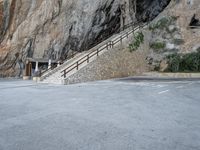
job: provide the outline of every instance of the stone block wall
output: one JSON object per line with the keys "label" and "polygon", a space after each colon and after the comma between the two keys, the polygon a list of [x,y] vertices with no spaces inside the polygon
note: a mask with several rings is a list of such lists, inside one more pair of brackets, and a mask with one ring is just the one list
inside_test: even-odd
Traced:
{"label": "stone block wall", "polygon": [[[125,42],[121,45],[109,50],[98,57],[95,61],[91,62],[85,67],[76,72],[75,74],[65,79],[65,84],[70,84],[84,82],[100,80],[104,80],[108,79],[126,77],[130,76],[139,75],[149,70],[149,66],[147,65],[146,60],[145,60],[148,54],[148,50],[144,47],[148,44],[144,43],[137,51],[131,52],[129,51],[128,46],[132,41],[133,39],[132,37]],[[149,36],[145,36],[146,38]],[[149,40],[144,40],[147,41]]]}

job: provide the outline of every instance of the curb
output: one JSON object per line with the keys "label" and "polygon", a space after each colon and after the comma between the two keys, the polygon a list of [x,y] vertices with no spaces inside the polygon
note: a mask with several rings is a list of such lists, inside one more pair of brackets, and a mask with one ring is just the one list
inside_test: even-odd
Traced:
{"label": "curb", "polygon": [[196,78],[194,79],[199,78],[200,78],[200,73],[170,73],[156,72],[146,72],[148,73],[143,73],[142,77],[143,76],[145,76],[159,78],[187,78],[185,79],[192,78]]}

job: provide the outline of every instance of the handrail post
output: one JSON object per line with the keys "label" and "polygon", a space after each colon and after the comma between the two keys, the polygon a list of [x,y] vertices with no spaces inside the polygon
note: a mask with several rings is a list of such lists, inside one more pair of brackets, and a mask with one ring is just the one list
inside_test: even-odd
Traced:
{"label": "handrail post", "polygon": [[76,63],[77,67],[76,65],[77,71],[79,69],[79,65],[78,60]]}
{"label": "handrail post", "polygon": [[97,56],[99,56],[99,49],[97,49]]}
{"label": "handrail post", "polygon": [[108,49],[111,48],[110,41],[106,44],[108,44]]}
{"label": "handrail post", "polygon": [[139,30],[141,30],[141,24],[139,22]]}
{"label": "handrail post", "polygon": [[87,63],[89,63],[89,53],[87,56]]}
{"label": "handrail post", "polygon": [[108,50],[108,46],[109,44],[107,42],[106,47],[107,51]]}
{"label": "handrail post", "polygon": [[122,40],[123,40],[121,35],[120,37],[120,41],[122,45]]}
{"label": "handrail post", "polygon": [[132,29],[134,32],[135,27],[135,23],[133,21],[132,25]]}
{"label": "handrail post", "polygon": [[64,70],[64,78],[66,78],[66,70]]}

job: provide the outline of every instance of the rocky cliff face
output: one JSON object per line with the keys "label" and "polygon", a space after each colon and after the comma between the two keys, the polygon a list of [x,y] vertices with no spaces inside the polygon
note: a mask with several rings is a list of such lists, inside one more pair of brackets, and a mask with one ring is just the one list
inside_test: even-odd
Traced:
{"label": "rocky cliff face", "polygon": [[[153,18],[160,13],[170,0],[140,0],[136,6],[135,4],[135,0],[90,0],[0,0],[0,76],[15,76],[19,74],[19,70],[22,69],[27,57],[33,58],[48,59],[50,58],[56,60],[60,59],[71,51],[79,51],[86,50],[98,40],[103,39],[119,30],[122,25],[121,22],[124,15],[125,19],[125,24],[135,20],[134,14],[135,8],[138,9],[137,18],[143,17]],[[124,5],[125,11],[121,10]]]}
{"label": "rocky cliff face", "polygon": [[[151,23],[150,27],[149,25],[150,35],[149,46],[146,48],[150,50],[150,54],[147,59],[152,66],[153,66],[153,70],[165,71],[168,66],[167,62],[169,61],[169,55],[179,54],[181,57],[183,54],[199,52],[200,48],[200,31],[199,27],[195,28],[196,27],[189,27],[191,20],[194,20],[195,15],[195,20],[198,20],[200,20],[200,9],[199,0],[178,0],[176,1],[172,1],[161,15]],[[197,26],[199,25],[198,21],[197,22]],[[185,71],[190,71],[189,69]],[[192,61],[189,62],[192,63]]]}

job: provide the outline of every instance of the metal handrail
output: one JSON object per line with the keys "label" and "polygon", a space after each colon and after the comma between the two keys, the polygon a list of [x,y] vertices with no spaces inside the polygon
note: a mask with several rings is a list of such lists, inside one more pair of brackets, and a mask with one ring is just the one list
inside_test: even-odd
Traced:
{"label": "metal handrail", "polygon": [[118,38],[114,39],[116,40],[110,41],[103,46],[100,47],[91,52],[85,56],[81,58],[77,61],[62,71],[61,72],[62,75],[60,76],[66,78],[66,75],[70,72],[75,69],[79,70],[79,66],[85,62],[89,63],[90,62],[90,58],[95,57],[93,56],[98,56],[100,52],[106,49],[108,50],[110,46],[110,48],[114,47],[114,45],[118,43],[123,41],[123,39],[128,38],[129,35],[133,33],[141,27],[143,27],[147,24],[142,24],[142,25],[140,24],[144,22],[136,22],[137,26],[131,30],[131,32],[129,31],[123,34]]}
{"label": "metal handrail", "polygon": [[[93,48],[98,45],[104,41],[108,39],[115,34],[121,32],[119,31],[124,31],[124,30],[129,28],[131,27],[138,26],[138,24],[142,21],[137,21],[139,22],[132,22],[128,24],[124,25],[125,26],[120,28],[113,34],[111,34],[96,42],[92,45],[91,45],[86,49],[83,50],[88,50]],[[73,54],[69,56],[70,57],[65,58],[64,62],[65,62],[72,58],[77,54],[80,52],[76,51],[75,53],[71,53]],[[47,69],[41,73],[41,75],[42,77],[45,73],[51,71],[49,70],[53,70],[58,67],[52,67],[48,69]]]}
{"label": "metal handrail", "polygon": [[41,72],[41,76],[45,74],[47,72],[54,69],[56,67],[52,67],[51,65],[51,67]]}
{"label": "metal handrail", "polygon": [[107,36],[100,40],[99,40],[93,44],[91,45],[86,49],[85,50],[91,49],[97,45],[98,45],[104,41],[111,37],[115,34],[119,33],[120,31],[124,31],[126,29],[135,26],[133,25],[138,25],[134,22],[132,22],[130,23],[123,26],[125,27],[122,27],[117,30],[115,30],[117,31],[112,34],[107,35]]}
{"label": "metal handrail", "polygon": [[[42,74],[40,75],[42,78],[43,75],[51,70],[53,70],[58,67],[54,66],[51,66],[51,67],[47,69],[40,73]],[[67,56],[64,62],[65,62],[72,58],[77,54],[80,52],[73,52],[71,55]]]}
{"label": "metal handrail", "polygon": [[200,26],[196,26],[192,25],[194,26],[188,26],[188,28],[197,29],[195,28],[200,28]]}

